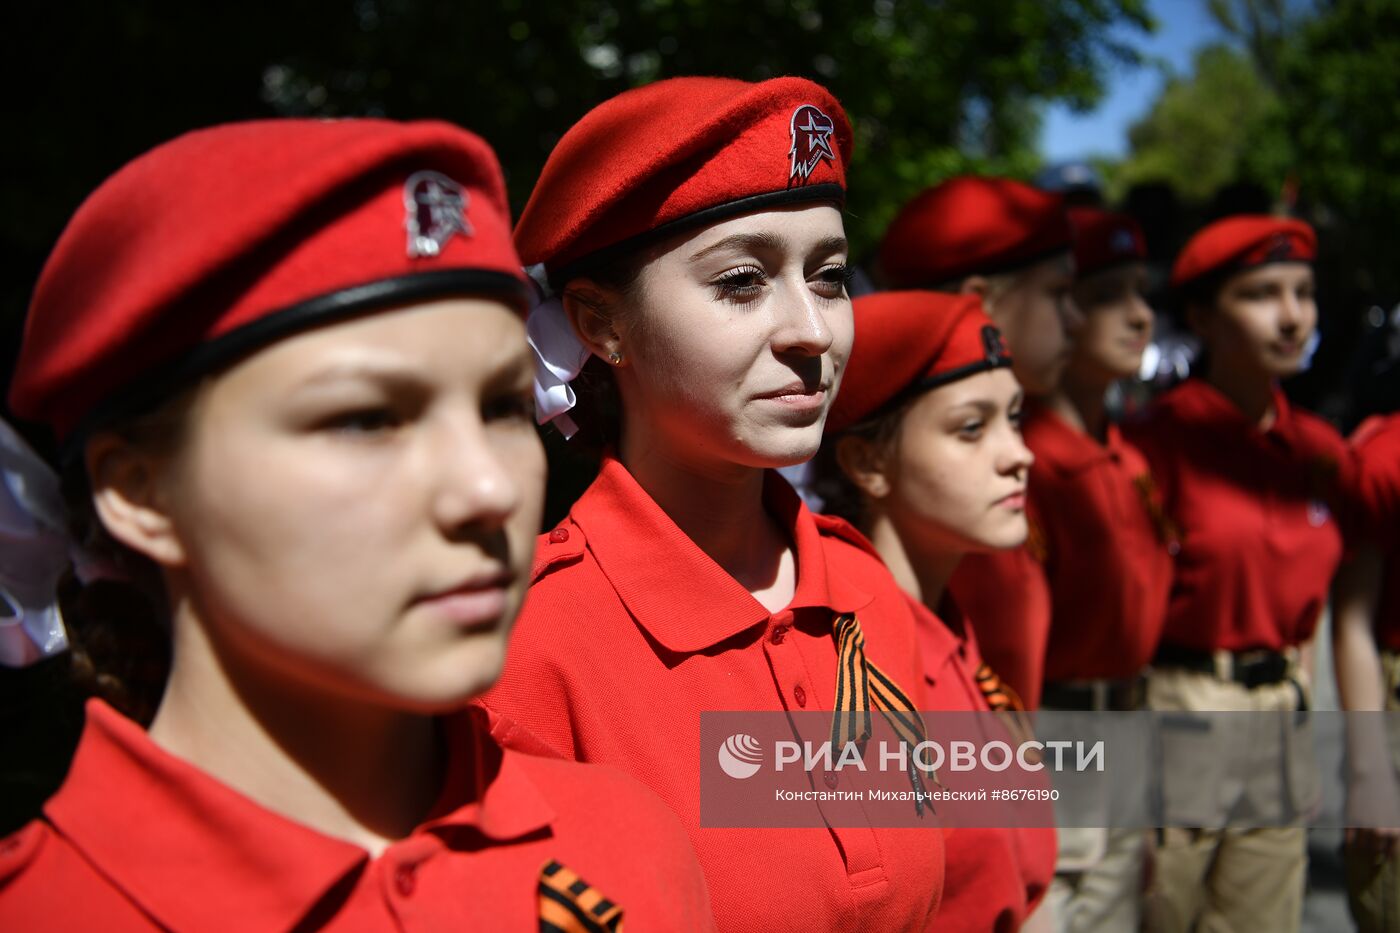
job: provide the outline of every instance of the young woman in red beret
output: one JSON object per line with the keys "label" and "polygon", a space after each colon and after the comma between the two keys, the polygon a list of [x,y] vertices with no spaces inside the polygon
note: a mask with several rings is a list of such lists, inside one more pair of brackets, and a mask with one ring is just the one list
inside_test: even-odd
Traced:
{"label": "young woman in red beret", "polygon": [[[975,637],[952,599],[945,599],[949,580],[964,555],[1021,546],[1028,532],[1025,511],[1027,473],[1033,459],[1019,433],[1023,393],[1011,371],[1012,360],[978,298],[921,291],[897,291],[864,296],[855,301],[856,343],[818,461],[816,488],[830,510],[856,523],[870,538],[904,590],[925,609],[919,615],[924,681],[931,709],[973,712],[1005,707],[1007,700],[991,688],[997,681],[982,662]],[[1019,930],[1048,890],[1055,863],[1055,831],[1050,828],[958,827],[946,831],[946,891],[940,919],[950,930]],[[1049,914],[1041,911],[1032,925],[1048,929]]]}
{"label": "young woman in red beret", "polygon": [[[1349,441],[1356,454],[1356,494],[1358,521],[1363,538],[1338,572],[1333,595],[1333,656],[1342,709],[1360,712],[1400,712],[1400,413],[1369,418],[1353,434]],[[1395,847],[1400,835],[1400,735],[1391,717],[1348,716],[1347,758],[1349,814],[1356,819],[1346,838],[1347,887],[1353,919],[1362,933],[1389,929],[1400,910],[1400,858]]]}
{"label": "young woman in red beret", "polygon": [[[1235,216],[1209,225],[1189,241],[1174,265],[1171,282],[1202,345],[1200,373],[1162,396],[1130,434],[1148,458],[1179,540],[1165,626],[1149,680],[1148,701],[1152,710],[1305,710],[1309,693],[1309,647],[1344,547],[1335,512],[1346,486],[1347,447],[1331,425],[1290,405],[1277,382],[1299,370],[1317,321],[1312,265],[1316,241],[1312,229],[1302,222],[1263,216]],[[1306,869],[1306,831],[1299,823],[1316,800],[1317,784],[1305,735],[1226,737],[1227,720],[1216,720],[1212,728],[1221,740],[1206,761],[1188,752],[1202,741],[1199,733],[1164,732],[1164,815],[1169,824],[1157,851],[1154,890],[1148,900],[1149,920],[1165,931],[1216,925],[1233,929],[1298,929]],[[1237,806],[1263,814],[1279,828],[1182,829],[1177,826],[1222,825]],[[1277,768],[1258,768],[1260,759],[1277,762]]]}
{"label": "young woman in red beret", "polygon": [[[1091,711],[1139,709],[1146,699],[1143,674],[1154,653],[1165,615],[1175,541],[1144,457],[1122,434],[1107,412],[1107,394],[1115,382],[1135,376],[1153,331],[1153,311],[1144,301],[1146,251],[1142,234],[1131,217],[1091,208],[1071,208],[1070,217],[1075,230],[1076,302],[1083,316],[1069,360],[1053,392],[1027,403],[1023,435],[1037,458],[1030,472],[1029,509],[1042,535],[1040,564],[1051,596],[1051,621],[1040,706],[1046,709]],[[1050,896],[1063,931],[1139,928],[1146,835],[1135,829],[1061,828],[1056,880]]]}
{"label": "young woman in red beret", "polygon": [[[928,807],[909,807],[910,829],[859,821],[824,825],[814,809],[801,827],[775,806],[771,830],[701,826],[700,754],[710,761],[719,750],[700,746],[702,712],[724,710],[831,715],[838,707],[838,674],[858,671],[880,681],[886,691],[843,690],[840,711],[886,702],[912,725],[921,696],[914,609],[865,541],[843,522],[812,515],[772,468],[804,462],[815,453],[852,344],[851,303],[846,291],[848,252],[841,212],[852,133],[838,102],[823,87],[792,77],[751,84],[715,77],[660,81],[603,103],[567,132],[549,159],[516,230],[517,246],[560,296],[535,311],[531,332],[542,358],[541,412],[569,432],[575,427],[605,444],[599,475],[560,525],[542,538],[531,589],[502,678],[483,703],[515,724],[496,733],[505,741],[547,746],[572,759],[613,763],[647,783],[682,816],[704,867],[719,927],[728,930],[922,929],[934,922],[943,879],[942,836]],[[828,772],[825,787],[838,792],[841,778]]]}
{"label": "young woman in red beret", "polygon": [[[981,295],[986,312],[1005,336],[1018,382],[1031,398],[1053,390],[1070,356],[1070,337],[1081,317],[1073,299],[1072,233],[1062,198],[1008,178],[964,176],[950,179],[919,194],[902,208],[882,239],[878,268],[889,287]],[[1025,546],[998,552],[968,554],[951,582],[953,592],[978,629],[979,641],[989,662],[1031,709],[1039,702],[1051,612],[1050,597],[1040,562],[1040,537],[1034,529]]]}
{"label": "young woman in red beret", "polygon": [[503,183],[492,151],[471,133],[440,123],[281,121],[222,126],[181,137],[128,164],[85,202],[60,240],[34,295],[10,401],[17,414],[50,424],[68,448],[75,522],[135,576],[168,613],[170,672],[148,730],[94,699],[70,774],[37,820],[0,844],[0,927],[13,930],[445,929],[664,929],[711,927],[702,876],[680,825],[655,797],[622,773],[502,750],[467,703],[498,677],[512,620],[524,596],[543,495],[544,458],[529,415],[534,369],[524,327],[525,282],[511,243]]}

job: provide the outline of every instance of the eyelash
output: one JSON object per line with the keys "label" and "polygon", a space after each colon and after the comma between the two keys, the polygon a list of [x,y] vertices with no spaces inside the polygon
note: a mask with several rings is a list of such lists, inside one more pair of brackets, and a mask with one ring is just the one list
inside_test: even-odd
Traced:
{"label": "eyelash", "polygon": [[[369,436],[386,434],[404,426],[407,420],[402,414],[387,406],[383,407],[368,407],[346,411],[327,418],[318,426],[322,430],[353,436]],[[481,411],[482,420],[487,423],[506,421],[534,424],[534,406],[533,391],[502,396],[484,403]]]}
{"label": "eyelash", "polygon": [[716,292],[716,300],[740,302],[756,297],[762,290],[766,277],[761,269],[754,266],[743,266],[725,272],[713,282]]}
{"label": "eyelash", "polygon": [[[716,300],[729,301],[739,303],[756,298],[761,292],[768,278],[757,266],[743,266],[723,273],[712,284],[716,291]],[[853,269],[844,264],[838,263],[821,268],[817,274],[817,282],[820,286],[832,289],[832,294],[820,294],[823,298],[834,299],[844,297],[848,292],[848,287],[855,274]]]}
{"label": "eyelash", "polygon": [[535,413],[533,392],[526,392],[501,397],[485,404],[482,413],[483,420],[489,423],[495,421],[506,420],[533,423]]}
{"label": "eyelash", "polygon": [[[965,440],[974,441],[979,439],[986,428],[986,422],[982,420],[974,420],[962,423],[957,429],[957,433]],[[1017,433],[1022,433],[1023,412],[1019,410],[1007,413],[1007,419]]]}
{"label": "eyelash", "polygon": [[399,415],[387,407],[369,407],[345,412],[332,416],[322,423],[321,428],[338,433],[357,435],[380,434],[400,427],[403,422]]}

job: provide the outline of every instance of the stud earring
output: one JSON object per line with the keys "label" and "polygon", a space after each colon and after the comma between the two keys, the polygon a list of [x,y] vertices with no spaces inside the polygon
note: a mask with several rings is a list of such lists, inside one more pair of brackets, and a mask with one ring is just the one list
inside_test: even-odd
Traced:
{"label": "stud earring", "polygon": [[609,354],[609,361],[614,365],[620,364],[622,360],[622,355],[615,351],[614,351]]}

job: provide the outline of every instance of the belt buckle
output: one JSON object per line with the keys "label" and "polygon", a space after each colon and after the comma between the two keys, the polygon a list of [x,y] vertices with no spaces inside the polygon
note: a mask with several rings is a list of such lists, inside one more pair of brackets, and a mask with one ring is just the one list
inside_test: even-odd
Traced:
{"label": "belt buckle", "polygon": [[1238,682],[1250,689],[1282,682],[1287,678],[1287,660],[1283,655],[1270,651],[1256,652],[1255,657],[1241,656],[1236,658],[1235,671]]}

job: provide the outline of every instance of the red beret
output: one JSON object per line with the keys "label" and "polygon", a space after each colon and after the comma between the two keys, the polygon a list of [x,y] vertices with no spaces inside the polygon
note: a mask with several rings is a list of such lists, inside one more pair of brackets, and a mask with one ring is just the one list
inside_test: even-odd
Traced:
{"label": "red beret", "polygon": [[566,133],[549,157],[515,230],[516,244],[526,264],[544,263],[552,281],[563,282],[589,264],[605,261],[649,241],[689,227],[779,205],[818,201],[844,202],[845,170],[852,151],[852,132],[841,105],[826,89],[805,79],[786,77],[755,83],[712,77],[685,77],[661,81],[623,93],[594,108]]}
{"label": "red beret", "polygon": [[1145,260],[1147,254],[1144,236],[1138,223],[1129,215],[1087,207],[1075,207],[1068,211],[1074,235],[1074,253],[1077,275],[1083,277],[1125,262]]}
{"label": "red beret", "polygon": [[920,193],[903,207],[887,231],[879,251],[878,265],[889,286],[897,288],[926,288],[939,286],[976,274],[993,274],[1022,266],[1071,247],[1072,235],[1062,198],[1009,179],[966,176],[952,179]]}
{"label": "red beret", "polygon": [[1170,279],[1171,287],[1180,288],[1215,273],[1231,273],[1255,266],[1273,262],[1311,262],[1316,256],[1316,235],[1312,227],[1303,221],[1266,215],[1239,215],[1216,221],[1198,232],[1186,245],[1176,259]]}
{"label": "red beret", "polygon": [[273,120],[220,126],[187,134],[138,157],[101,185],[81,206],[61,236],[40,277],[30,308],[9,402],[18,416],[48,422],[60,437],[153,403],[184,382],[297,329],[352,314],[456,294],[492,294],[524,310],[525,280],[511,242],[509,214],[500,169],[489,146],[468,131],[436,122]]}
{"label": "red beret", "polygon": [[854,299],[855,342],[824,430],[831,435],[891,408],[913,395],[978,373],[1012,364],[1000,332],[983,310],[980,296],[920,291],[895,291],[867,295]]}

